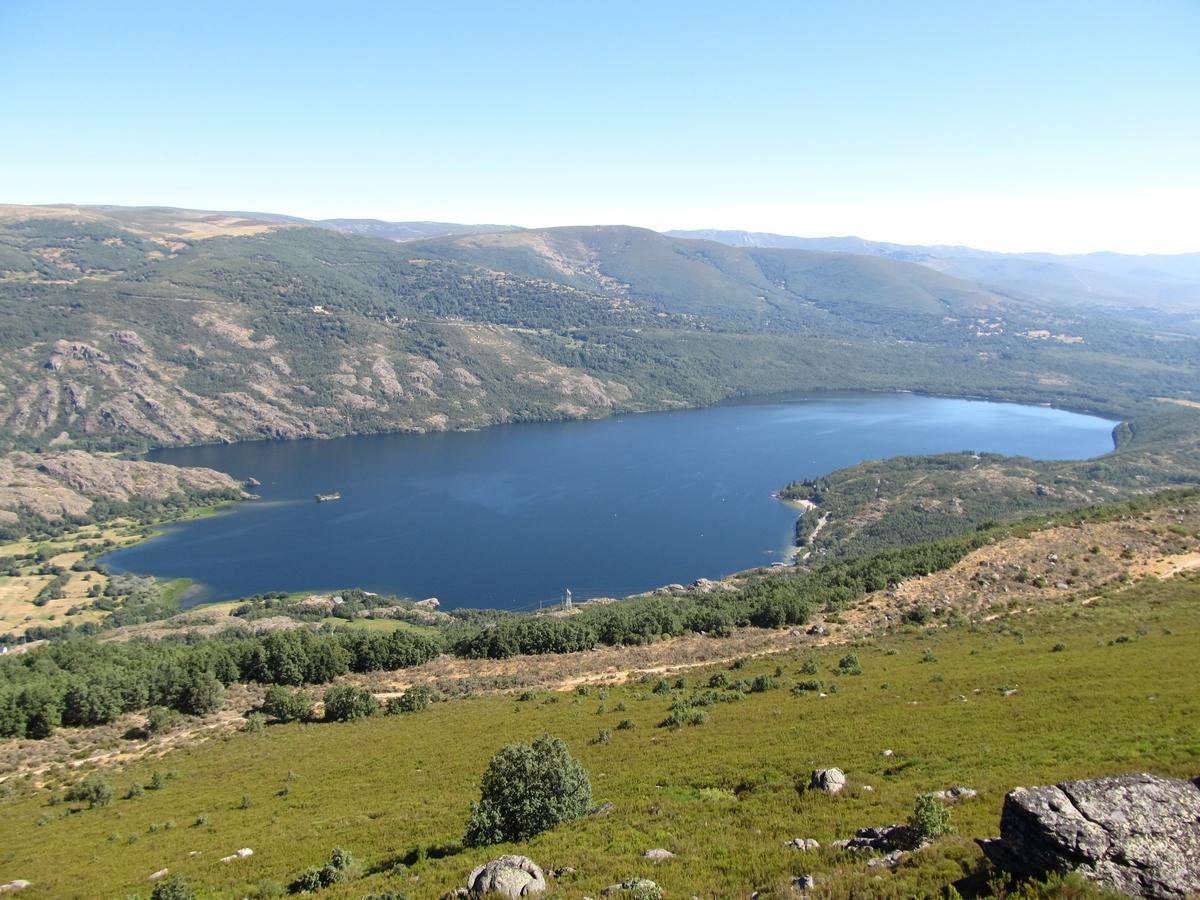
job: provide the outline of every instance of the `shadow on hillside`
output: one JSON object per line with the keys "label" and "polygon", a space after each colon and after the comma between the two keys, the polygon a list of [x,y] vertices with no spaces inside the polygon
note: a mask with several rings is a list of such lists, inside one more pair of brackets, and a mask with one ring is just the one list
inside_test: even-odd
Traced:
{"label": "shadow on hillside", "polygon": [[397,854],[383,860],[369,869],[368,874],[377,874],[391,872],[400,866],[407,867],[413,866],[425,859],[440,859],[460,854],[464,850],[460,843],[454,841],[441,845],[423,846],[419,845],[406,852]]}

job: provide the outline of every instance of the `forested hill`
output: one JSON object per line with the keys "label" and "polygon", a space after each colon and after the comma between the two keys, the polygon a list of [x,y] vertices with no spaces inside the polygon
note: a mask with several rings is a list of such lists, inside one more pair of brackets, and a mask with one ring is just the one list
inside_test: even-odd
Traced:
{"label": "forested hill", "polygon": [[130,448],[269,437],[291,438],[391,430],[429,430],[707,403],[737,395],[832,388],[903,389],[1051,403],[1123,413],[1143,407],[1156,395],[1196,400],[1200,354],[1193,339],[1110,317],[1063,314],[1050,305],[1017,301],[922,267],[884,259],[777,249],[735,248],[621,227],[570,228],[468,235],[402,243],[244,214],[108,207],[9,207],[0,207],[0,447]]}

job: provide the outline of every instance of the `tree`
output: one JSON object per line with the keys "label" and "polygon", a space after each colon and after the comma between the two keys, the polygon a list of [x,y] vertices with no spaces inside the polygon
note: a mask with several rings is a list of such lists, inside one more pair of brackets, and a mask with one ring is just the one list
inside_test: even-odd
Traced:
{"label": "tree", "polygon": [[272,685],[266,692],[262,707],[263,712],[281,722],[289,722],[308,719],[312,716],[313,698],[307,690],[293,690],[281,685]]}
{"label": "tree", "polygon": [[470,846],[484,846],[497,843],[524,841],[561,823],[574,820],[586,814],[591,806],[591,789],[587,773],[560,739],[548,734],[529,744],[516,743],[506,746],[492,758],[482,779],[480,802],[472,804],[465,841]]}
{"label": "tree", "polygon": [[373,694],[363,689],[348,685],[329,688],[324,697],[325,721],[350,721],[371,716],[378,710],[379,704]]}
{"label": "tree", "polygon": [[425,709],[435,698],[435,693],[430,686],[423,684],[414,684],[398,698],[393,698],[388,701],[387,709],[390,714],[415,712]]}
{"label": "tree", "polygon": [[185,712],[195,715],[206,715],[219,709],[223,701],[224,689],[221,683],[211,671],[194,672],[184,685],[181,695],[180,704]]}

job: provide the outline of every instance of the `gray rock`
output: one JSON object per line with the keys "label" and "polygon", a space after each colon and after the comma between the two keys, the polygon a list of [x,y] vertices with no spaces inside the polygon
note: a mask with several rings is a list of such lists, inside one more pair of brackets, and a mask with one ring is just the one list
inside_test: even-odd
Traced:
{"label": "gray rock", "polygon": [[814,889],[816,885],[816,881],[813,875],[807,874],[793,879],[792,886],[793,888],[802,892],[808,891]]}
{"label": "gray rock", "polygon": [[810,781],[810,789],[830,794],[837,794],[846,786],[846,777],[843,771],[838,768],[813,770]]}
{"label": "gray rock", "polygon": [[643,855],[646,858],[656,862],[660,862],[674,858],[675,854],[663,848],[655,848],[646,851]]}
{"label": "gray rock", "polygon": [[609,885],[601,890],[601,895],[610,895],[628,891],[636,898],[662,898],[662,892],[657,883],[648,879],[636,878],[624,881],[618,884]]}
{"label": "gray rock", "polygon": [[835,846],[854,851],[870,851],[886,853],[914,849],[915,842],[911,829],[906,824],[895,824],[886,826],[857,829],[855,838],[833,842]]}
{"label": "gray rock", "polygon": [[14,893],[25,889],[31,886],[31,882],[23,879],[17,879],[0,885],[0,893]]}
{"label": "gray rock", "polygon": [[897,850],[880,857],[875,857],[867,861],[867,867],[884,867],[890,869],[895,869],[904,855],[903,851]]}
{"label": "gray rock", "polygon": [[977,791],[968,787],[960,786],[956,786],[948,789],[931,792],[925,796],[944,802],[954,802],[962,800],[973,799],[977,796]]}
{"label": "gray rock", "polygon": [[809,851],[810,850],[816,850],[820,848],[819,842],[814,839],[795,838],[785,842],[785,846],[794,849]]}
{"label": "gray rock", "polygon": [[544,892],[547,886],[542,869],[527,857],[516,855],[504,855],[476,868],[472,871],[467,880],[467,889],[473,894],[495,893],[510,898],[520,898]]}
{"label": "gray rock", "polygon": [[1006,796],[1000,823],[1001,837],[979,841],[984,852],[995,865],[1014,874],[1039,877],[1051,872],[1074,871],[1119,893],[1156,898],[1181,898],[1200,891],[1200,784],[1145,774],[1132,774],[1045,786],[1015,789]]}
{"label": "gray rock", "polygon": [[563,866],[550,872],[553,877],[558,878],[573,874],[577,871],[573,866]]}

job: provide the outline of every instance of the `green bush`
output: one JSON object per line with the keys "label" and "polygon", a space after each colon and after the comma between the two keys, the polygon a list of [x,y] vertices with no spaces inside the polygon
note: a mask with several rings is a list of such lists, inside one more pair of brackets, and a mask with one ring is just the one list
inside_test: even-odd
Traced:
{"label": "green bush", "polygon": [[314,892],[348,880],[354,861],[352,855],[349,851],[336,847],[325,864],[308,868],[290,884],[288,890],[292,893],[301,893]]}
{"label": "green bush", "polygon": [[114,796],[114,790],[112,784],[102,779],[90,778],[69,788],[66,793],[65,799],[70,802],[86,802],[89,808],[103,807],[110,804]]}
{"label": "green bush", "polygon": [[379,710],[379,703],[369,691],[353,686],[347,685],[330,688],[326,693],[324,700],[324,719],[329,722],[339,721],[343,722],[352,721],[374,715]]}
{"label": "green bush", "polygon": [[847,654],[840,659],[838,665],[839,673],[845,675],[862,675],[862,669],[858,658],[856,654]]}
{"label": "green bush", "polygon": [[776,678],[770,675],[762,674],[753,679],[750,688],[750,693],[760,693],[778,688],[778,682]]}
{"label": "green bush", "polygon": [[472,804],[465,840],[468,846],[485,846],[498,843],[524,841],[561,823],[577,819],[585,814],[591,806],[591,788],[587,773],[560,739],[547,734],[530,744],[514,743],[505,747],[491,759],[482,780],[480,802]]}
{"label": "green bush", "polygon": [[168,876],[157,883],[151,894],[151,900],[195,900],[197,892],[179,873]]}
{"label": "green bush", "polygon": [[417,684],[412,686],[399,697],[389,699],[387,706],[387,713],[391,714],[415,712],[423,710],[436,700],[435,691],[430,686],[423,684]]}
{"label": "green bush", "polygon": [[178,713],[165,707],[158,706],[151,709],[147,716],[147,723],[145,729],[147,735],[154,736],[166,733],[179,721],[180,717]]}
{"label": "green bush", "polygon": [[913,812],[908,821],[912,842],[915,847],[955,831],[951,822],[950,813],[946,806],[933,797],[922,796],[917,798]]}
{"label": "green bush", "polygon": [[263,713],[281,722],[303,721],[312,717],[313,700],[311,694],[304,690],[293,690],[282,685],[273,685],[267,689],[261,709]]}

